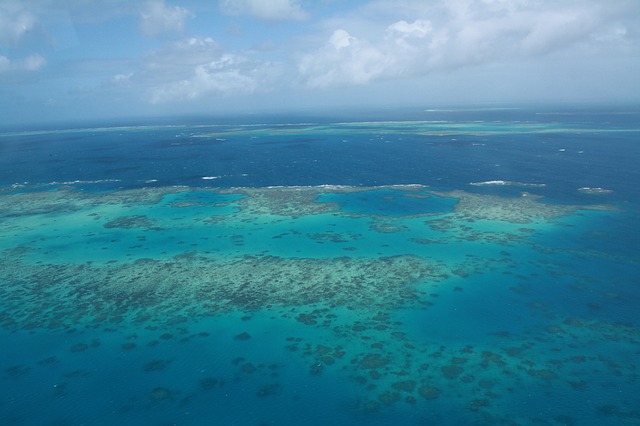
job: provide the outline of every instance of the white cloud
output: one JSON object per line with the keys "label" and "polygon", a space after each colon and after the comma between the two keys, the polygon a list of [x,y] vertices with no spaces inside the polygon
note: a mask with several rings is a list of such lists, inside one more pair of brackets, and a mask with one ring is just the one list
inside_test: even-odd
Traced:
{"label": "white cloud", "polygon": [[351,35],[344,28],[334,31],[326,45],[317,51],[303,56],[298,67],[303,83],[311,87],[326,87],[336,85],[341,86],[353,84],[363,84],[380,75],[384,70],[390,57],[378,48],[365,40],[361,40]]}
{"label": "white cloud", "polygon": [[132,84],[145,85],[149,101],[155,104],[198,99],[211,95],[245,94],[268,90],[276,79],[275,74],[279,72],[276,64],[265,62],[256,62],[238,54],[226,52],[211,38],[194,38],[172,43],[163,49],[152,52],[147,58],[143,69],[139,74],[125,75],[126,81]]}
{"label": "white cloud", "polygon": [[116,88],[120,87],[124,88],[128,88],[132,86],[132,79],[134,75],[133,71],[128,73],[119,73],[114,75],[109,79],[103,82],[102,86],[109,88]]}
{"label": "white cloud", "polygon": [[116,74],[113,78],[114,81],[120,83],[128,83],[133,75],[133,73],[129,73],[127,74]]}
{"label": "white cloud", "polygon": [[311,87],[339,86],[350,83],[365,83],[372,80],[421,76],[433,72],[495,62],[509,62],[539,58],[558,52],[573,52],[583,49],[598,49],[602,52],[635,43],[637,49],[637,20],[640,3],[622,0],[611,5],[593,0],[558,2],[553,1],[447,0],[427,2],[420,0],[406,0],[397,2],[379,1],[373,2],[347,16],[325,23],[332,32],[325,44],[298,57],[299,82]]}
{"label": "white cloud", "polygon": [[27,33],[35,28],[37,20],[34,14],[23,8],[19,2],[2,2],[0,5],[0,46],[15,46],[24,38]]}
{"label": "white cloud", "polygon": [[12,60],[6,57],[7,56],[0,55],[0,73],[4,72],[8,72],[31,71],[29,72],[37,71],[46,65],[46,59],[42,56],[38,54],[33,54],[19,60]]}
{"label": "white cloud", "polygon": [[426,20],[417,20],[412,23],[409,23],[403,20],[401,20],[390,25],[387,29],[388,33],[392,34],[394,33],[399,35],[403,38],[411,37],[422,38],[426,36],[431,30],[431,23]]}
{"label": "white cloud", "polygon": [[163,0],[149,0],[140,14],[140,26],[142,33],[149,36],[153,36],[169,32],[182,32],[187,18],[195,16],[187,9],[177,6],[166,6]]}
{"label": "white cloud", "polygon": [[186,79],[165,84],[154,88],[151,93],[150,101],[155,104],[176,101],[197,99],[212,94],[225,94],[251,93],[255,91],[258,83],[255,75],[244,70],[244,59],[230,54],[225,54],[217,60],[204,64],[196,66],[191,75]]}
{"label": "white cloud", "polygon": [[306,19],[308,15],[301,7],[297,0],[220,0],[220,7],[223,13],[234,15],[248,15],[261,19],[271,21],[302,20]]}
{"label": "white cloud", "polygon": [[152,52],[144,58],[144,67],[146,72],[152,76],[154,80],[159,79],[163,81],[170,80],[181,79],[187,74],[194,70],[196,66],[213,61],[221,55],[222,51],[218,43],[209,37],[194,37],[171,43],[163,48]]}
{"label": "white cloud", "polygon": [[337,29],[332,35],[329,40],[329,43],[337,50],[349,47],[353,43],[358,41],[353,37],[346,31],[342,29]]}
{"label": "white cloud", "polygon": [[38,54],[32,54],[27,57],[21,61],[21,65],[24,70],[31,71],[36,71],[42,68],[47,62],[45,58]]}

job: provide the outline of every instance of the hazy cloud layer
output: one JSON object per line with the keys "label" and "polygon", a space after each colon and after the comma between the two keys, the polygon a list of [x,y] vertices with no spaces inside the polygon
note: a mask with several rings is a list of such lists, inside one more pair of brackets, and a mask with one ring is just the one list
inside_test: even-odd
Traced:
{"label": "hazy cloud layer", "polygon": [[[0,74],[6,74],[11,73],[16,74],[24,71],[31,72],[37,71],[46,65],[46,59],[40,54],[31,51],[30,40],[30,35],[34,33],[38,33],[38,19],[34,13],[24,8],[20,2],[10,2],[0,3],[0,50]],[[28,46],[24,49],[20,49],[24,45]]]}
{"label": "hazy cloud layer", "polygon": [[0,3],[0,46],[5,47],[10,47],[18,45],[25,35],[35,27],[37,22],[36,16],[28,10],[24,9],[19,2],[11,2],[6,2]]}
{"label": "hazy cloud layer", "polygon": [[187,39],[169,43],[162,48],[152,51],[143,58],[135,72],[115,74],[106,84],[110,86],[123,86],[143,89],[144,96],[152,104],[162,104],[200,99],[210,95],[224,95],[252,93],[259,90],[268,90],[274,76],[275,66],[269,63],[252,60],[243,55],[227,52],[215,41],[209,37],[202,38],[194,37]]}
{"label": "hazy cloud layer", "polygon": [[234,93],[253,92],[256,87],[256,80],[250,75],[244,74],[241,70],[243,59],[231,55],[224,55],[219,59],[196,67],[188,78],[158,86],[152,90],[150,100],[153,104],[180,100],[200,98],[210,93]]}
{"label": "hazy cloud layer", "polygon": [[168,6],[161,0],[151,0],[146,3],[140,14],[140,27],[143,34],[151,36],[169,32],[182,32],[185,26],[185,22],[188,18],[193,16],[192,12],[182,7],[176,6]]}
{"label": "hazy cloud layer", "polygon": [[220,0],[220,9],[225,13],[231,15],[246,15],[265,20],[272,21],[302,20],[308,17],[308,14],[303,10],[298,1],[294,0]]}
{"label": "hazy cloud layer", "polygon": [[0,73],[4,72],[15,71],[36,71],[43,67],[46,63],[45,58],[38,54],[32,54],[27,57],[16,60],[11,60],[4,56],[0,55]]}

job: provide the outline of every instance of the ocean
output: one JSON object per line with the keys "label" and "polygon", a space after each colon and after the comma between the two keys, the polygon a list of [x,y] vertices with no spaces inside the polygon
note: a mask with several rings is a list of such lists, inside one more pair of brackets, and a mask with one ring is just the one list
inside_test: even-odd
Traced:
{"label": "ocean", "polygon": [[548,107],[334,111],[330,115],[199,117],[95,123],[0,130],[0,425],[603,425],[640,424],[640,109],[628,107]]}

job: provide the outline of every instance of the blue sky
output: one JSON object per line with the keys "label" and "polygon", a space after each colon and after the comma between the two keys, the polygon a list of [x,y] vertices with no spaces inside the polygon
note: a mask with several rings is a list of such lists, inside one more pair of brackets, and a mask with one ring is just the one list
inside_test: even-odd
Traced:
{"label": "blue sky", "polygon": [[222,113],[328,109],[366,106],[484,104],[546,102],[640,102],[640,0],[355,0],[148,0],[0,0],[0,125],[62,120]]}

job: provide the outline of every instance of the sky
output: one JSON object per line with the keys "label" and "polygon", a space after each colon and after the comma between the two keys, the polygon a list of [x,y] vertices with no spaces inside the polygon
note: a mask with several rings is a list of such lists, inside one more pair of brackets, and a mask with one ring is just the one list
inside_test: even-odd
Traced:
{"label": "sky", "polygon": [[640,103],[640,0],[155,0],[0,0],[0,125],[60,121],[138,117],[276,112],[317,111],[366,107],[521,104],[526,103]]}

